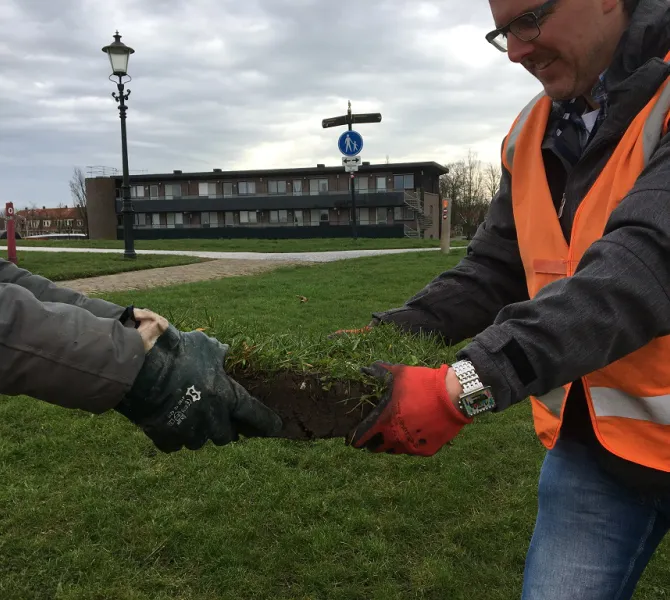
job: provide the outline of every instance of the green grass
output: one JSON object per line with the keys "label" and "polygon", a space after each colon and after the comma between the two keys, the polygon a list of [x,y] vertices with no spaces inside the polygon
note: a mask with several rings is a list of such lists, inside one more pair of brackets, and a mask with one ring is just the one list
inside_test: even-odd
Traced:
{"label": "green grass", "polygon": [[[168,240],[136,240],[135,245],[136,249],[160,250],[242,251],[267,252],[296,252],[371,249],[420,248],[440,247],[439,240],[402,238],[376,239],[363,238],[356,240],[348,238],[316,238],[312,239],[292,239],[286,240],[266,239],[190,239]],[[123,248],[123,241],[109,240],[18,240],[17,246],[59,247],[78,248]],[[468,245],[465,240],[454,240],[453,245]],[[6,240],[0,240],[0,246],[6,245]]]}
{"label": "green grass", "polygon": [[[537,477],[544,451],[535,437],[528,404],[519,405],[502,414],[486,416],[464,430],[453,443],[431,458],[377,455],[350,449],[340,440],[313,442],[246,440],[219,449],[210,444],[198,452],[157,453],[148,439],[116,413],[92,416],[20,397],[2,399],[0,408],[0,599],[220,600],[279,599],[392,600],[396,599],[507,600],[520,597],[524,559],[535,518]],[[328,342],[323,336],[335,329],[366,324],[372,311],[397,306],[459,257],[430,252],[282,269],[258,276],[234,278],[139,293],[125,292],[105,296],[115,301],[151,307],[184,328],[201,327],[234,345],[233,354],[239,358],[243,341],[267,344],[251,359],[295,365],[313,353],[320,364],[352,370],[372,358],[434,364],[453,355],[453,349],[435,346],[436,342],[372,334],[357,343],[353,337]],[[670,587],[670,546],[664,542],[644,576],[636,600],[666,598]],[[299,362],[287,356],[291,340]]]}
{"label": "green grass", "polygon": [[[202,261],[203,259],[186,256],[158,255],[139,255],[133,260],[124,259],[123,254],[62,253],[33,251],[23,252],[17,251],[18,262],[17,266],[54,281],[58,281],[106,275],[123,272],[189,264]],[[7,251],[0,251],[0,258],[7,259]]]}

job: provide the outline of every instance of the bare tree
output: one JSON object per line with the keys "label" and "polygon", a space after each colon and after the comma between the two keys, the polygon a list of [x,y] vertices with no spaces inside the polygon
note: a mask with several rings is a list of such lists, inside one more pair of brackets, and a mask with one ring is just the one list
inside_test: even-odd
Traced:
{"label": "bare tree", "polygon": [[500,187],[500,182],[502,174],[500,166],[498,164],[490,163],[484,168],[484,184],[489,201],[493,199],[497,193]]}
{"label": "bare tree", "polygon": [[475,153],[469,151],[466,158],[448,165],[449,173],[441,178],[440,187],[443,198],[449,199],[452,203],[452,227],[459,229],[470,240],[485,217],[491,198],[488,194],[486,170]]}
{"label": "bare tree", "polygon": [[83,223],[85,233],[88,237],[89,230],[88,226],[87,205],[87,201],[85,177],[82,171],[79,167],[75,167],[73,171],[73,175],[69,183],[75,209],[77,209]]}

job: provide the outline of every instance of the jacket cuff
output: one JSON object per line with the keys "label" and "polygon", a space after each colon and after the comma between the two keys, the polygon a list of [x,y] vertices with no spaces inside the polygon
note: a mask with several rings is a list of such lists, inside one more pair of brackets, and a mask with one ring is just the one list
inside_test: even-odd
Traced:
{"label": "jacket cuff", "polygon": [[534,374],[528,375],[532,368],[527,362],[527,358],[514,338],[506,332],[499,326],[493,325],[477,336],[466,346],[457,352],[456,358],[469,360],[473,365],[479,377],[483,384],[491,387],[496,404],[496,411],[501,411],[516,403],[525,399],[529,394],[527,387],[529,382],[528,377],[534,378]]}

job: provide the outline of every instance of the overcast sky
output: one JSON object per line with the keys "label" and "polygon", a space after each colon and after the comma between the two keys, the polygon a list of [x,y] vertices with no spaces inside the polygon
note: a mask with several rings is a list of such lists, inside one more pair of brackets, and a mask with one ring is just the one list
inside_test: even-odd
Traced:
{"label": "overcast sky", "polygon": [[321,129],[322,118],[345,114],[349,98],[354,112],[382,112],[383,123],[356,126],[364,138],[363,159],[373,162],[430,160],[445,163],[462,158],[471,148],[483,161],[498,161],[500,142],[520,108],[542,88],[532,77],[483,40],[492,23],[487,1],[432,0],[0,0],[0,203],[12,200],[16,206],[71,204],[68,182],[74,166],[121,167],[120,130],[117,106],[110,94],[116,88],[107,78],[112,69],[101,48],[111,42],[116,28],[135,51],[128,68],[131,75],[128,123],[130,170],[147,172],[196,171],[342,164],[335,142],[343,128]]}

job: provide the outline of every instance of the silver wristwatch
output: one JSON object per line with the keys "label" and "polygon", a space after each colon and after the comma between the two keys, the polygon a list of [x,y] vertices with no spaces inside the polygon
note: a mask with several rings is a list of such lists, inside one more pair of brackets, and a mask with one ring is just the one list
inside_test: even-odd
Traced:
{"label": "silver wristwatch", "polygon": [[463,389],[463,393],[459,396],[459,408],[464,415],[470,418],[474,416],[494,409],[496,406],[490,387],[483,385],[478,376],[471,362],[467,360],[459,360],[451,365]]}

